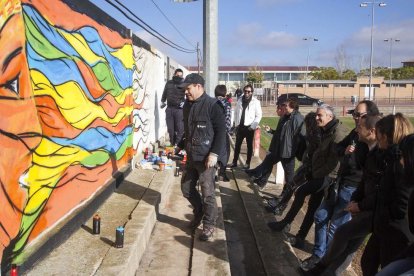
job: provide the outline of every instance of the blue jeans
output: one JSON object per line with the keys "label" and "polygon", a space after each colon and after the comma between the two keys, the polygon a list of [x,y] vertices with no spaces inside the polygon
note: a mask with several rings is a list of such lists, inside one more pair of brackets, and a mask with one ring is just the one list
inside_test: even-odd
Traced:
{"label": "blue jeans", "polygon": [[352,194],[357,188],[341,185],[338,191],[338,197],[336,201],[330,204],[324,199],[315,214],[315,244],[313,250],[313,254],[319,257],[323,257],[327,250],[330,240],[332,240],[334,234],[337,228],[343,224],[351,219],[351,214],[344,209],[350,201]]}

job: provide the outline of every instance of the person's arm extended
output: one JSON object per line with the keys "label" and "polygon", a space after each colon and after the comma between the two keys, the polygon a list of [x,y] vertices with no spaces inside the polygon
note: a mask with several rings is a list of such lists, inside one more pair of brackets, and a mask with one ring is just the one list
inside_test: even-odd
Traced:
{"label": "person's arm extended", "polygon": [[166,101],[167,93],[167,88],[168,80],[167,83],[165,85],[161,99],[161,102],[165,103],[164,102]]}

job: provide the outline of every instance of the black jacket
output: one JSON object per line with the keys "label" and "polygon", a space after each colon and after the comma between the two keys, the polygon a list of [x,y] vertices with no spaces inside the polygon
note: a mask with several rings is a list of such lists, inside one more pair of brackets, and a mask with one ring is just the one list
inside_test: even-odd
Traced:
{"label": "black jacket", "polygon": [[184,103],[185,97],[185,90],[179,88],[176,86],[182,82],[182,78],[177,78],[179,77],[174,76],[172,80],[167,81],[165,85],[161,100],[161,102],[163,102],[167,101],[167,106],[169,107],[178,108],[182,108],[182,104]]}
{"label": "black jacket", "polygon": [[302,115],[299,111],[294,110],[291,114],[283,116],[280,120],[275,131],[272,131],[273,134],[271,142],[269,147],[269,151],[276,156],[282,158],[289,158],[294,157],[297,146],[298,140],[299,142],[298,135],[305,135],[305,129],[303,126],[304,119]]}
{"label": "black jacket", "polygon": [[375,203],[377,187],[377,184],[380,180],[383,174],[382,168],[379,168],[379,164],[378,164],[383,157],[383,152],[378,149],[378,147],[376,147],[368,152],[364,163],[362,179],[356,190],[354,192],[351,197],[351,201],[357,202],[358,206],[361,211],[372,211],[375,207]]}
{"label": "black jacket", "polygon": [[390,226],[404,234],[408,241],[414,241],[413,236],[409,229],[407,212],[408,210],[408,200],[413,188],[403,176],[403,169],[400,163],[400,157],[398,147],[394,144],[384,152],[384,156],[381,160],[381,164],[383,168],[383,174],[380,181],[377,182],[377,195],[373,219],[374,233],[383,237],[387,236],[387,230]]}
{"label": "black jacket", "polygon": [[[369,150],[367,144],[362,142],[358,141],[358,135],[355,128],[341,141],[337,145],[338,156],[340,156],[340,163],[339,175],[340,185],[343,185],[353,187],[357,187],[361,181],[362,177],[362,169],[367,155]],[[345,150],[350,144],[355,144],[355,151],[349,155],[345,155]]]}
{"label": "black jacket", "polygon": [[[193,102],[185,101],[183,113],[185,134],[184,137],[184,146],[190,161],[204,161],[210,152],[212,152],[218,155],[220,161],[220,156],[226,153],[225,145],[226,133],[224,109],[217,99],[211,97],[204,93],[203,95]],[[182,148],[182,143],[178,146]]]}

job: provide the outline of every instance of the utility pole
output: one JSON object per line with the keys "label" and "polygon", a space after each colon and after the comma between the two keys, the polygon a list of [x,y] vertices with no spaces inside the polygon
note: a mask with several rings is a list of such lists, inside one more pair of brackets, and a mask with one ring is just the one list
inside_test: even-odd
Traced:
{"label": "utility pole", "polygon": [[[384,39],[384,42],[390,42],[390,64],[389,69],[390,67],[389,74],[389,102],[391,102],[391,98],[392,82],[392,56],[393,42],[398,42],[401,40],[397,39],[390,38],[388,39]],[[395,94],[394,96],[394,102],[395,100]]]}
{"label": "utility pole", "polygon": [[200,74],[200,73],[201,69],[200,71],[201,56],[199,45],[199,42],[197,42],[197,62],[198,74]]}
{"label": "utility pole", "polygon": [[307,60],[306,64],[305,79],[304,95],[307,91],[307,83],[308,75],[309,65],[310,47],[310,42],[312,41],[317,42],[318,40],[317,38],[311,37],[306,37],[302,39],[309,42],[308,43]]}
{"label": "utility pole", "polygon": [[205,86],[205,90],[209,95],[214,97],[214,89],[218,82],[218,0],[204,0],[203,7],[204,5],[203,12],[203,68],[204,76],[206,81]]}
{"label": "utility pole", "polygon": [[375,1],[368,2],[364,2],[360,4],[360,7],[367,7],[369,3],[371,6],[371,29],[370,50],[370,65],[369,86],[369,100],[371,100],[374,98],[374,94],[372,90],[373,88],[372,82],[373,74],[373,65],[374,45],[374,39],[373,41],[374,33],[374,24],[375,10],[374,8],[377,3],[379,7],[385,7],[386,3],[381,2],[377,2],[374,0]]}

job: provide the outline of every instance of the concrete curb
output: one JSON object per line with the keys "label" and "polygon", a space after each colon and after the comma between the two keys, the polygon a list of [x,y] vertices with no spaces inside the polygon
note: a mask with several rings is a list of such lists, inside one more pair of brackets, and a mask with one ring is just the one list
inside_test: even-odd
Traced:
{"label": "concrete curb", "polygon": [[[260,198],[261,196],[257,186],[252,184],[247,180],[245,180],[247,176],[241,176],[242,172],[239,170],[234,170],[235,179],[240,191],[240,193],[244,207],[246,211],[249,222],[252,227],[253,232],[262,262],[267,275],[298,275],[299,261],[291,245],[285,241],[284,234],[282,233],[272,233],[267,226],[266,222],[271,220],[273,216],[269,214],[264,213]],[[245,162],[244,158],[239,154],[239,160],[244,164]],[[231,145],[234,150],[234,142],[231,138]],[[275,178],[272,173],[270,178]],[[263,220],[263,224],[258,222]],[[258,158],[260,163],[262,161]]]}
{"label": "concrete curb", "polygon": [[[156,221],[157,213],[171,182],[173,178],[173,170],[167,170],[162,173],[150,170],[134,170],[126,176],[116,190],[112,192],[105,202],[97,209],[92,210],[89,217],[84,220],[82,226],[77,225],[71,226],[77,229],[67,240],[58,247],[49,251],[46,257],[25,273],[31,275],[63,275],[67,274],[86,275],[135,275],[142,256],[145,251]],[[114,248],[115,230],[117,226],[125,226],[124,248]],[[98,212],[101,217],[101,231],[99,235],[93,235],[91,225],[93,212]]]}
{"label": "concrete curb", "polygon": [[24,274],[34,268],[36,264],[46,258],[48,254],[67,240],[71,235],[75,233],[84,222],[93,215],[96,210],[112,195],[114,191],[120,184],[131,170],[131,166],[129,165],[122,168],[105,184],[92,196],[83,202],[82,205],[73,210],[66,216],[55,224],[50,230],[47,230],[40,235],[43,235],[29,245],[26,250],[27,258],[22,266],[19,267],[19,273]]}
{"label": "concrete curb", "polygon": [[217,183],[216,188],[216,199],[218,210],[218,217],[216,223],[216,228],[213,242],[203,242],[198,239],[198,235],[195,235],[194,242],[191,275],[231,275],[230,265],[228,255],[226,236],[224,225],[222,205],[219,186]]}
{"label": "concrete curb", "polygon": [[[130,220],[125,224],[125,237],[124,248],[121,249],[112,247],[103,261],[95,275],[134,275],[139,266],[140,261],[148,245],[154,227],[157,220],[157,215],[159,208],[165,204],[164,197],[161,195],[166,195],[169,187],[173,180],[173,170],[166,170],[164,173],[155,175],[143,196],[136,208],[131,214]],[[127,177],[135,179],[140,177],[132,172],[132,175]]]}

